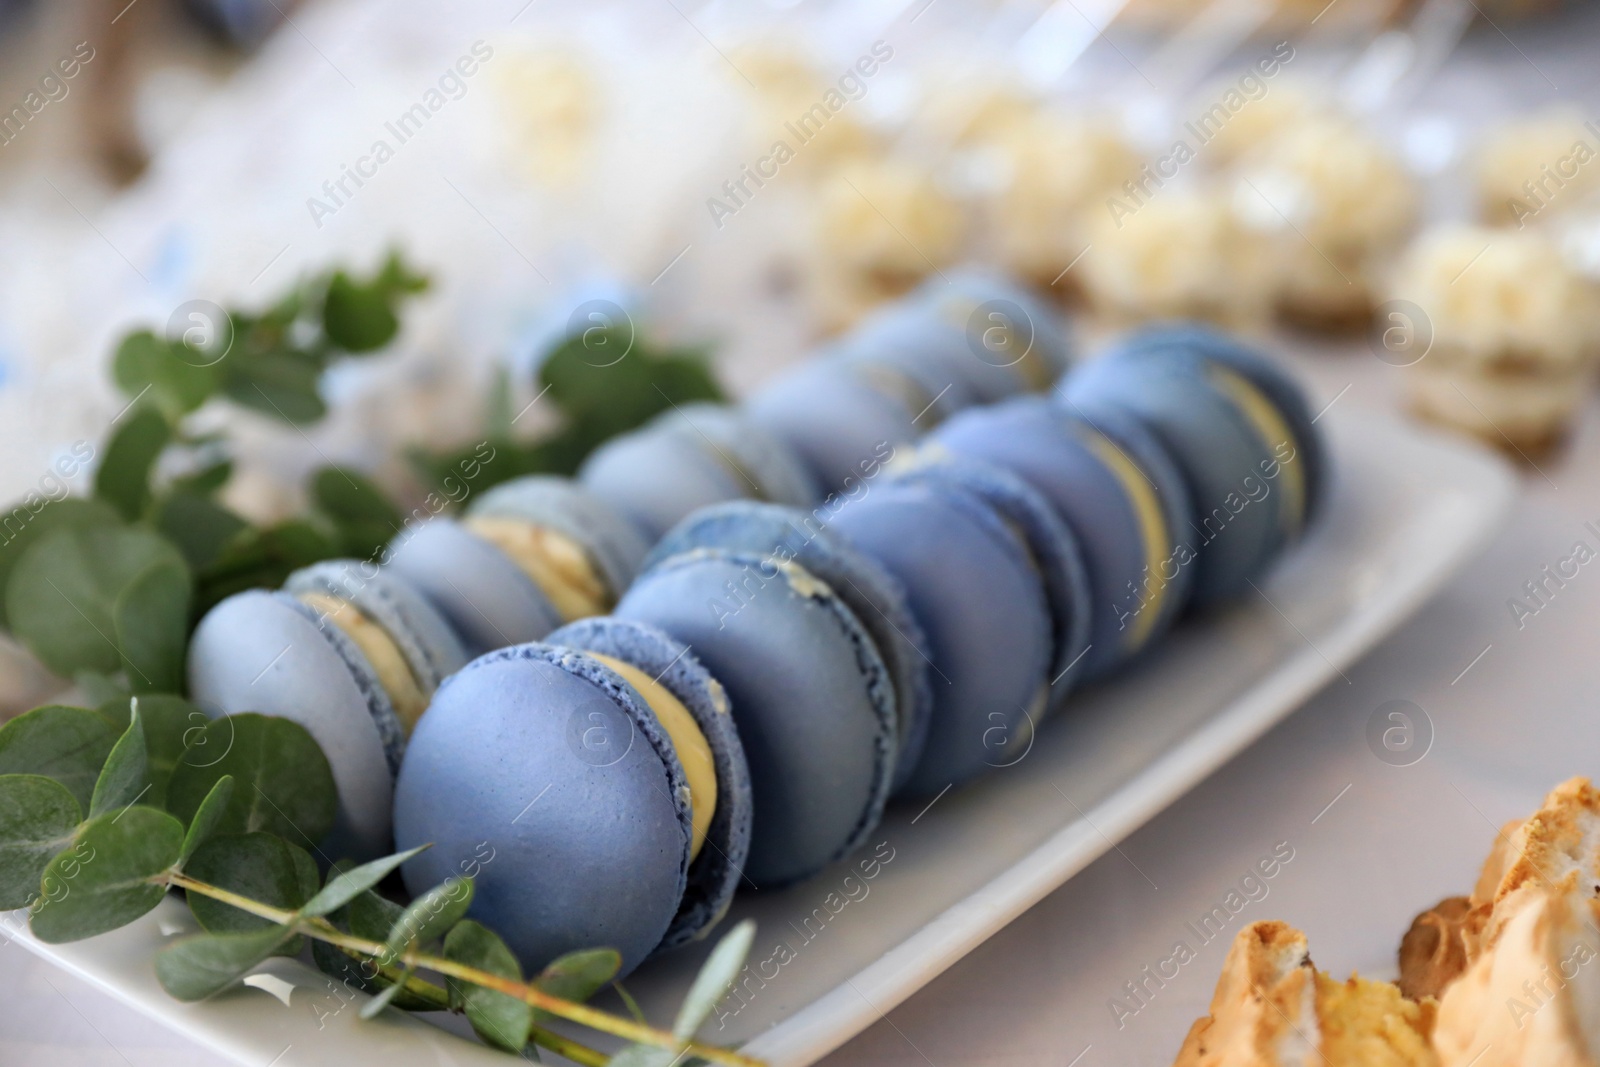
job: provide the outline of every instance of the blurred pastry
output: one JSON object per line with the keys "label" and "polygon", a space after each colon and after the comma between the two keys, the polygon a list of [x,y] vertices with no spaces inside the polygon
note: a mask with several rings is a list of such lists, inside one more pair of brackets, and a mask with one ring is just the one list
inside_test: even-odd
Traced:
{"label": "blurred pastry", "polygon": [[1077,280],[1065,272],[1089,243],[1090,215],[1105,212],[1108,197],[1121,191],[1122,182],[1138,178],[1141,160],[1129,144],[1110,123],[1038,110],[1007,122],[992,143],[1003,178],[994,200],[993,219],[996,256],[1011,272],[1045,287]]}
{"label": "blurred pastry", "polygon": [[1371,317],[1377,273],[1404,241],[1416,218],[1418,198],[1413,180],[1399,160],[1380,140],[1353,120],[1342,116],[1307,118],[1256,148],[1240,166],[1237,202],[1243,215],[1269,236],[1278,310],[1290,321],[1320,329],[1337,330],[1363,327]]}
{"label": "blurred pastry", "polygon": [[[782,44],[750,44],[733,52],[731,60],[745,80],[734,79],[745,89],[754,88],[750,116],[754,140],[764,151],[778,138],[801,150],[794,153],[794,171],[818,175],[845,159],[867,154],[875,148],[880,138],[843,104],[846,91],[865,93],[867,84],[855,72],[845,71],[851,81],[842,88],[825,78],[819,68],[798,52]],[[825,112],[814,111],[820,104]]]}
{"label": "blurred pastry", "polygon": [[1213,85],[1194,96],[1202,110],[1189,133],[1197,130],[1206,136],[1202,147],[1207,161],[1214,167],[1225,168],[1278,138],[1301,122],[1330,114],[1333,108],[1326,98],[1307,86],[1291,81],[1276,81],[1258,98],[1250,99],[1236,110],[1229,109],[1227,122],[1219,122],[1215,115],[1208,120],[1205,110],[1215,102],[1226,100],[1229,92],[1238,92],[1236,83]]}
{"label": "blurred pastry", "polygon": [[1269,921],[1248,925],[1234,938],[1207,1015],[1193,1024],[1175,1061],[1175,1067],[1348,1067],[1431,1067],[1438,1062],[1428,1044],[1437,1008],[1431,1000],[1417,1003],[1404,999],[1395,985],[1353,977],[1342,983],[1315,969],[1303,934],[1281,922]]}
{"label": "blurred pastry", "polygon": [[1532,221],[1576,207],[1584,197],[1600,188],[1600,131],[1575,108],[1559,108],[1532,115],[1522,115],[1490,131],[1478,144],[1472,166],[1480,217],[1490,224],[1524,227]]}
{"label": "blurred pastry", "polygon": [[1467,968],[1464,927],[1472,906],[1468,897],[1450,897],[1417,916],[1402,939],[1399,952],[1400,977],[1397,983],[1403,995],[1413,1000],[1437,996]]}
{"label": "blurred pastry", "polygon": [[815,303],[827,329],[844,329],[877,305],[902,294],[958,258],[967,227],[963,207],[940,187],[931,173],[909,161],[885,157],[849,161],[824,177],[817,191],[814,252],[810,273]]}
{"label": "blurred pastry", "polygon": [[1426,233],[1405,257],[1393,293],[1419,308],[1422,321],[1409,324],[1432,338],[1424,356],[1406,369],[1412,406],[1422,417],[1475,434],[1493,445],[1532,456],[1563,440],[1592,380],[1597,352],[1593,290],[1566,264],[1552,239],[1532,230],[1516,231],[1452,225]]}
{"label": "blurred pastry", "polygon": [[514,150],[521,155],[531,176],[542,185],[559,188],[570,186],[581,177],[592,154],[595,129],[601,118],[600,85],[588,65],[570,50],[514,53],[493,67],[506,116],[506,132]]}
{"label": "blurred pastry", "polygon": [[1216,188],[1158,187],[1147,183],[1141,195],[1112,197],[1103,211],[1093,213],[1089,248],[1077,268],[1092,305],[1114,319],[1132,323],[1165,318],[1203,319],[1228,325],[1245,325],[1261,317],[1268,297],[1267,266],[1262,239],[1242,225],[1229,198]]}

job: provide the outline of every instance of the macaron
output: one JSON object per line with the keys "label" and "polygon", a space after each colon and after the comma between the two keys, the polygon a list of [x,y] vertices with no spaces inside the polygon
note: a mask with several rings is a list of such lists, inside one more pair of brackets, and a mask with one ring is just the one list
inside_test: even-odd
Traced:
{"label": "macaron", "polygon": [[839,509],[831,528],[880,563],[904,584],[912,611],[927,637],[932,662],[933,716],[924,750],[906,785],[907,794],[931,795],[991,768],[1016,762],[1030,748],[1033,728],[1046,707],[1053,650],[1052,621],[1040,575],[1024,537],[980,496],[958,485],[925,480],[891,480]]}
{"label": "macaron", "polygon": [[529,575],[567,622],[606,613],[631,582],[649,546],[636,527],[614,509],[568,478],[533,474],[496,485],[470,502],[462,526],[497,545]]}
{"label": "macaron", "polygon": [[450,622],[470,655],[506,646],[538,640],[565,621],[560,611],[533,576],[499,545],[456,519],[440,516],[403,531],[389,544],[385,561],[387,569],[410,582]]}
{"label": "macaron", "polygon": [[191,699],[208,714],[216,716],[251,711],[288,718],[304,726],[327,755],[339,794],[338,816],[328,851],[364,859],[383,853],[389,846],[393,775],[400,764],[406,737],[445,677],[465,664],[466,656],[451,627],[420,594],[399,577],[361,560],[324,561],[290,576],[284,591],[249,590],[224,599],[199,622],[188,647],[188,678]]}
{"label": "macaron", "polygon": [[1049,709],[1058,709],[1079,678],[1070,669],[1084,657],[1090,644],[1091,608],[1089,578],[1076,536],[1040,491],[1002,466],[964,457],[939,456],[929,451],[895,474],[896,481],[954,486],[980,497],[1024,540],[1032,564],[1038,574],[1050,613],[1053,651]]}
{"label": "macaron", "polygon": [[1090,629],[1086,651],[1067,677],[1080,683],[1102,675],[1150,645],[1184,606],[1192,576],[1187,487],[1162,445],[1132,415],[1103,412],[1096,423],[1077,418],[1045,397],[1023,397],[961,414],[940,427],[922,446],[930,454],[968,457],[1010,470],[1039,491],[1052,505],[1076,536],[1086,568],[1090,603]]}
{"label": "macaron", "polygon": [[1065,378],[1058,395],[1068,410],[1097,425],[1121,412],[1133,414],[1160,440],[1185,479],[1192,507],[1190,543],[1195,554],[1191,599],[1195,607],[1209,607],[1243,595],[1305,526],[1311,492],[1319,488],[1308,480],[1306,462],[1292,426],[1270,397],[1243,375],[1189,343],[1115,347]]}
{"label": "macaron", "polygon": [[694,791],[670,735],[639,691],[617,671],[587,652],[530,642],[484,654],[445,681],[412,737],[394,789],[394,831],[399,850],[432,845],[402,867],[404,882],[416,895],[465,870],[475,870],[475,893],[468,914],[499,932],[527,970],[536,971],[565,952],[605,945],[619,951],[625,973],[656,949],[677,919],[694,850]]}
{"label": "macaron", "polygon": [[819,493],[807,467],[786,443],[735,408],[705,403],[676,406],[639,429],[612,439],[595,450],[579,469],[578,480],[593,494],[630,519],[650,543],[695,508],[732,499],[750,498],[808,507]]}
{"label": "macaron", "polygon": [[826,356],[807,360],[766,384],[747,401],[746,408],[754,421],[789,445],[806,465],[818,487],[825,492],[853,493],[864,480],[875,478],[886,462],[922,436],[925,431],[969,401],[966,391],[928,385],[915,376],[888,365]]}
{"label": "macaron", "polygon": [[884,661],[896,697],[897,738],[895,788],[903,784],[920,755],[929,726],[932,699],[926,639],[909,608],[903,585],[876,561],[851,547],[826,527],[833,509],[819,508],[809,512],[772,504],[738,500],[701,509],[680,522],[655,546],[645,564],[646,568],[687,551],[712,548],[755,553],[782,562],[791,560],[828,585],[867,630]]}
{"label": "macaron", "polygon": [[726,912],[740,883],[749,850],[753,807],[749,770],[725,691],[687,647],[649,624],[607,616],[576,621],[550,635],[548,643],[587,652],[621,675],[641,696],[669,735],[690,785],[693,835],[686,889],[677,913],[657,949],[671,949],[705,934]]}
{"label": "macaron", "polygon": [[775,888],[808,877],[862,845],[879,820],[893,780],[897,734],[895,698],[889,674],[869,632],[831,587],[793,561],[781,562],[758,553],[705,549],[671,557],[646,570],[619,602],[615,615],[655,625],[685,644],[726,689],[749,766],[755,819],[745,875],[754,888]]}

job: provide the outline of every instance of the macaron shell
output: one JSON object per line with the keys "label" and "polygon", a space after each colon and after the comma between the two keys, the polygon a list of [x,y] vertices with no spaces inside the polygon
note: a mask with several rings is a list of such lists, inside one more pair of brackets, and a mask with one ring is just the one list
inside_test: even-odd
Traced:
{"label": "macaron shell", "polygon": [[710,403],[697,403],[678,407],[657,418],[660,424],[699,443],[725,462],[737,465],[743,474],[748,474],[758,488],[749,495],[757,499],[799,507],[812,506],[820,495],[808,469],[790,447],[761,428],[737,409]]}
{"label": "macaron shell", "polygon": [[[1091,361],[1065,380],[1065,404],[1091,422],[1114,417],[1119,410],[1134,413],[1159,440],[1184,475],[1192,506],[1190,544],[1196,552],[1191,601],[1201,608],[1241,596],[1274,559],[1286,540],[1282,494],[1264,474],[1275,461],[1270,448],[1233,402],[1206,377],[1203,358],[1175,349],[1158,349],[1129,359],[1109,358]],[[1249,498],[1263,485],[1268,489],[1257,501]]]}
{"label": "macaron shell", "polygon": [[614,595],[620,595],[636,574],[650,545],[637,527],[620,513],[570,479],[555,476],[533,475],[502,482],[476,498],[467,508],[468,515],[517,518],[551,529],[586,548]]}
{"label": "macaron shell", "polygon": [[[1021,391],[1044,392],[1066,372],[1072,359],[1072,346],[1061,314],[1016,280],[990,268],[971,266],[945,271],[942,277],[930,278],[911,294],[910,301],[929,306],[939,318],[960,329],[964,337],[973,338],[968,344],[982,346],[981,360],[992,362],[1014,358],[1009,349],[997,358],[983,342],[982,332],[994,325],[1007,326],[1019,336],[1014,343],[1021,348],[1021,355],[1002,366],[1022,379]],[[998,318],[978,314],[984,304],[996,305],[987,310],[1000,314]],[[986,402],[1001,400],[1002,396],[986,397]]]}
{"label": "macaron shell", "polygon": [[389,851],[394,764],[403,746],[398,720],[354,644],[331,624],[318,626],[316,613],[282,592],[248,591],[227,598],[207,613],[195,630],[188,651],[189,696],[207,715],[219,716],[249,711],[291,719],[306,728],[328,757],[339,796],[336,826],[323,850],[333,855],[365,860]]}
{"label": "macaron shell", "polygon": [[793,563],[774,567],[760,555],[704,550],[675,557],[644,573],[617,607],[617,616],[652,623],[687,645],[726,689],[748,761],[754,792],[754,822],[746,875],[755,888],[774,888],[808,877],[859,846],[879,821],[893,775],[896,732],[894,697],[883,662],[865,629],[831,589]]}
{"label": "macaron shell", "polygon": [[979,496],[1022,536],[1041,578],[1052,621],[1054,657],[1051,669],[1050,709],[1057,710],[1078,679],[1069,670],[1088,649],[1091,623],[1091,610],[1088,575],[1076,537],[1046,498],[1028,483],[1000,466],[962,457],[941,458],[931,452],[894,477],[899,482],[954,486]]}
{"label": "macaron shell", "polygon": [[304,593],[322,593],[343,599],[382,628],[401,651],[417,679],[429,690],[436,689],[444,678],[463,667],[469,658],[453,628],[422,594],[402,577],[366,561],[348,559],[325,561],[292,573],[285,582],[282,591],[295,596]]}
{"label": "macaron shell", "polygon": [[839,359],[813,359],[781,375],[757,392],[746,405],[754,421],[789,445],[807,466],[821,492],[849,491],[864,479],[871,479],[899,449],[915,441],[934,420],[906,407],[896,398],[874,388],[858,372]]}
{"label": "macaron shell", "polygon": [[899,482],[884,485],[840,510],[833,528],[897,575],[907,590],[911,606],[929,640],[933,671],[934,715],[927,744],[906,788],[908,793],[928,796],[1018,758],[1030,736],[1046,688],[1052,653],[1050,615],[1037,571],[1032,566],[1025,543],[979,498],[957,487]]}
{"label": "macaron shell", "polygon": [[604,443],[587,458],[578,472],[578,480],[587,490],[632,521],[646,541],[652,543],[686,514],[709,504],[756,495],[760,488],[709,453],[702,443],[652,424]]}
{"label": "macaron shell", "polygon": [[529,576],[497,547],[449,518],[434,518],[402,533],[392,542],[387,567],[417,589],[455,629],[468,655],[539,639],[561,624],[559,612]]}
{"label": "macaron shell", "polygon": [[689,710],[711,747],[717,782],[717,806],[700,855],[691,861],[682,902],[658,950],[668,950],[703,936],[725,914],[738,887],[750,847],[753,805],[749,771],[725,690],[688,648],[657,628],[641,622],[607,616],[581,620],[551,634],[547,643],[605,655],[637,667],[661,684]]}
{"label": "macaron shell", "polygon": [[926,741],[932,705],[926,637],[908,607],[905,587],[881,565],[825,529],[835,509],[824,507],[808,512],[772,504],[740,500],[699,510],[678,524],[655,546],[646,562],[647,568],[677,555],[698,549],[722,549],[792,560],[825,583],[840,597],[869,633],[887,668],[895,691],[899,739],[894,786],[897,790],[912,771]]}
{"label": "macaron shell", "polygon": [[395,791],[395,836],[400,850],[433,844],[401,868],[408,889],[418,894],[452,876],[475,871],[476,892],[468,914],[496,930],[531,973],[568,951],[605,946],[619,950],[626,974],[657,946],[673,920],[683,893],[691,839],[687,785],[670,743],[639,696],[614,673],[586,654],[539,644],[524,644],[485,654],[448,680],[415,730]]}

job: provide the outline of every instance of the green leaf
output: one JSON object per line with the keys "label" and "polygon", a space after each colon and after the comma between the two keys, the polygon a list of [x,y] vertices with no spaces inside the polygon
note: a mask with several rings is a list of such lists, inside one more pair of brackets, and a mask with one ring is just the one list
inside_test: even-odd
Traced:
{"label": "green leaf", "polygon": [[361,894],[375,886],[392,871],[427,847],[421,846],[407,851],[371,861],[339,874],[328,881],[326,885],[301,908],[302,914],[311,918],[326,916],[350,903]]}
{"label": "green leaf", "polygon": [[38,539],[55,529],[121,525],[122,520],[117,511],[105,501],[70,497],[52,501],[31,493],[28,500],[37,501],[36,506],[25,503],[0,516],[0,626],[11,627],[3,605],[5,587],[21,555]]}
{"label": "green leaf", "polygon": [[66,788],[51,778],[26,774],[0,775],[0,910],[10,910],[30,905],[38,894],[43,873],[51,859],[72,842],[73,833],[82,817],[82,808]]}
{"label": "green leaf", "polygon": [[[364,939],[383,941],[404,910],[401,906],[369,889],[359,893],[344,906],[328,916],[336,926]],[[312,940],[312,956],[320,970],[339,981],[346,981],[369,994],[377,994],[390,984],[375,961],[354,955],[324,941]],[[440,1010],[449,1006],[407,989],[394,994],[393,1005],[407,1011],[427,1011]],[[335,864],[330,874],[330,881],[346,872],[342,864]]]}
{"label": "green leaf", "polygon": [[201,730],[191,733],[188,750],[173,771],[167,790],[167,808],[180,819],[189,823],[217,781],[226,774],[236,779],[232,795],[217,828],[222,833],[268,832],[313,849],[332,829],[338,797],[329,764],[320,747],[303,726],[289,720],[248,712],[209,721]]}
{"label": "green leaf", "polygon": [[485,436],[491,440],[511,440],[515,418],[513,410],[511,377],[508,368],[498,364],[494,369],[485,406]]}
{"label": "green leaf", "polygon": [[[317,890],[320,879],[314,860],[306,851],[271,833],[214,836],[200,845],[185,866],[187,876],[267,905],[290,911],[298,910]],[[241,933],[279,925],[202,894],[188,893],[189,908],[202,927],[210,933]]]}
{"label": "green leaf", "polygon": [[356,281],[343,271],[336,272],[328,283],[323,310],[323,327],[330,341],[352,353],[372,352],[387,345],[397,334],[399,323],[395,308],[401,296],[426,290],[427,278],[413,274],[397,254],[391,254],[379,272],[369,282]]}
{"label": "green leaf", "polygon": [[52,705],[31,710],[0,727],[0,774],[36,774],[56,780],[69,791],[83,810],[89,807],[97,778],[121,732],[118,727],[96,712],[81,708]]}
{"label": "green leaf", "polygon": [[609,1067],[674,1067],[681,1062],[681,1053],[653,1046],[635,1044],[625,1047],[607,1061]]}
{"label": "green leaf", "polygon": [[185,938],[161,950],[155,958],[155,970],[162,987],[177,1000],[188,1002],[198,1001],[224,991],[261,963],[281,950],[293,936],[286,927],[274,926],[248,933],[198,935]]}
{"label": "green leaf", "polygon": [[383,988],[374,998],[363,1005],[359,1012],[360,1019],[369,1020],[377,1016],[397,998],[403,991],[404,982],[414,974],[415,967],[408,967],[401,973],[400,980]]}
{"label": "green leaf", "polygon": [[[211,718],[195,705],[180,697],[165,693],[149,693],[138,696],[139,719],[144,731],[151,788],[144,801],[152,806],[165,806],[168,782],[174,769],[188,747],[189,739],[202,731]],[[98,712],[115,723],[124,724],[130,721],[130,699],[125,696],[101,705]]]}
{"label": "green leaf", "polygon": [[370,480],[358,472],[341,467],[324,467],[316,472],[311,482],[311,496],[318,511],[329,520],[338,533],[344,554],[365,559],[375,557],[400,528],[401,518],[397,509]]}
{"label": "green leaf", "polygon": [[247,528],[233,539],[214,562],[199,572],[195,612],[203,613],[231,594],[253,588],[278,588],[294,570],[340,555],[340,544],[308,523],[296,520],[265,528]]}
{"label": "green leaf", "polygon": [[[135,528],[94,526],[57,529],[40,538],[22,557],[7,587],[7,610],[13,630],[48,668],[68,678],[83,669],[112,674],[129,665],[117,644],[119,600],[132,590],[153,588],[162,594],[162,602],[137,611],[125,606],[120,616],[126,622],[143,615],[167,635],[186,625],[185,617],[165,618],[175,608],[177,573],[186,569],[181,556],[169,542],[151,531]],[[150,657],[163,646],[138,645],[133,682],[152,685],[156,678],[138,676],[138,670],[157,662]],[[162,567],[169,572],[158,579],[145,578],[147,572]]]}
{"label": "green leaf", "polygon": [[153,564],[131,582],[117,597],[113,606],[116,638],[128,670],[128,679],[134,692],[178,691],[185,686],[185,654],[189,631],[189,608],[193,591],[193,581],[187,565],[180,558]]}
{"label": "green leaf", "polygon": [[702,966],[685,998],[673,1027],[673,1035],[684,1041],[691,1040],[717,1005],[737,980],[752,945],[755,932],[755,921],[746,918],[722,938]]}
{"label": "green leaf", "polygon": [[199,491],[181,490],[170,493],[158,502],[155,513],[155,527],[176,545],[189,565],[197,571],[214,563],[233,539],[250,526],[245,520]]}
{"label": "green leaf", "polygon": [[113,360],[112,374],[117,385],[126,395],[136,398],[147,396],[173,422],[180,416],[201,406],[217,388],[218,376],[212,355],[156,336],[148,330],[127,335],[119,346]]}
{"label": "green leaf", "polygon": [[442,936],[464,916],[474,895],[474,880],[469,877],[451,877],[414,899],[397,920],[386,939],[387,954],[379,963],[391,963],[414,945],[425,945]]}
{"label": "green leaf", "polygon": [[181,851],[184,827],[170,815],[147,806],[135,806],[101,816],[81,825],[73,847],[54,856],[41,879],[41,896],[31,918],[31,930],[42,942],[57,943],[78,940],[126,925],[155,907],[165,894],[164,884],[151,881],[174,865]]}
{"label": "green leaf", "polygon": [[90,819],[137,803],[149,789],[148,752],[144,730],[135,705],[126,729],[109,754],[96,781],[89,810]]}
{"label": "green leaf", "polygon": [[[453,1003],[464,1011],[475,1032],[489,1044],[518,1054],[527,1044],[534,1017],[532,1007],[516,997],[450,978],[448,985]],[[499,936],[473,920],[463,919],[452,928],[444,939],[442,953],[445,958],[515,981],[521,981],[522,975],[517,959]]]}
{"label": "green leaf", "polygon": [[603,948],[577,951],[563,955],[545,967],[532,983],[542,991],[563,999],[581,1002],[586,1001],[615,978],[621,966],[621,955],[614,949]]}
{"label": "green leaf", "polygon": [[234,779],[229,775],[224,775],[215,782],[191,820],[185,835],[178,863],[180,867],[184,867],[202,844],[212,839],[226,814],[234,786]]}
{"label": "green leaf", "polygon": [[115,507],[125,520],[134,521],[143,515],[152,496],[151,477],[156,460],[171,438],[171,426],[156,408],[140,406],[134,409],[126,420],[111,436],[95,478],[95,495]]}
{"label": "green leaf", "polygon": [[326,414],[326,406],[320,395],[319,385],[324,366],[323,361],[312,354],[288,348],[279,348],[267,351],[244,353],[224,363],[223,388],[229,397],[239,404],[297,425],[317,421]]}
{"label": "green leaf", "polygon": [[[223,487],[232,475],[233,465],[231,460],[223,459],[201,468],[190,474],[174,478],[171,483],[172,490],[176,493],[188,493],[208,496]],[[186,443],[193,443],[193,439],[186,439]]]}

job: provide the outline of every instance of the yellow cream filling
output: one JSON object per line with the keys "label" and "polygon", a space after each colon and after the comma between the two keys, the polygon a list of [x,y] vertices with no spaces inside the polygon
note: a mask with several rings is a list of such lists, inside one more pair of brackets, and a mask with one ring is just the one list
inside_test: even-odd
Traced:
{"label": "yellow cream filling", "polygon": [[1161,570],[1167,561],[1163,554],[1172,544],[1160,498],[1146,475],[1118,446],[1092,427],[1083,426],[1082,439],[1121,483],[1136,515],[1145,549],[1147,572],[1154,580],[1136,583],[1137,594],[1144,597],[1142,604],[1134,618],[1126,640],[1130,651],[1139,648],[1149,637],[1160,615],[1168,579]]}
{"label": "yellow cream filling", "polygon": [[471,516],[464,521],[465,527],[502,550],[546,595],[566,622],[606,613],[612,605],[611,592],[603,578],[596,571],[583,547],[571,539],[549,528],[521,519],[498,516]]}
{"label": "yellow cream filling", "polygon": [[588,653],[618,674],[643,698],[667,734],[684,770],[690,791],[692,824],[691,860],[698,856],[714,814],[717,800],[717,782],[712,752],[704,734],[686,707],[665,687],[634,666],[605,655]]}
{"label": "yellow cream filling", "polygon": [[329,620],[354,642],[375,672],[407,735],[428,706],[430,694],[414,673],[402,652],[387,632],[348,601],[323,593],[302,593],[297,599]]}
{"label": "yellow cream filling", "polygon": [[[1275,405],[1263,395],[1255,385],[1227,368],[1214,365],[1210,368],[1211,379],[1236,402],[1269,449],[1276,449],[1282,442],[1297,447],[1293,432]],[[1297,449],[1293,460],[1279,462],[1282,478],[1282,488],[1287,500],[1284,516],[1284,527],[1291,536],[1299,531],[1304,522],[1306,496],[1303,467]]]}

